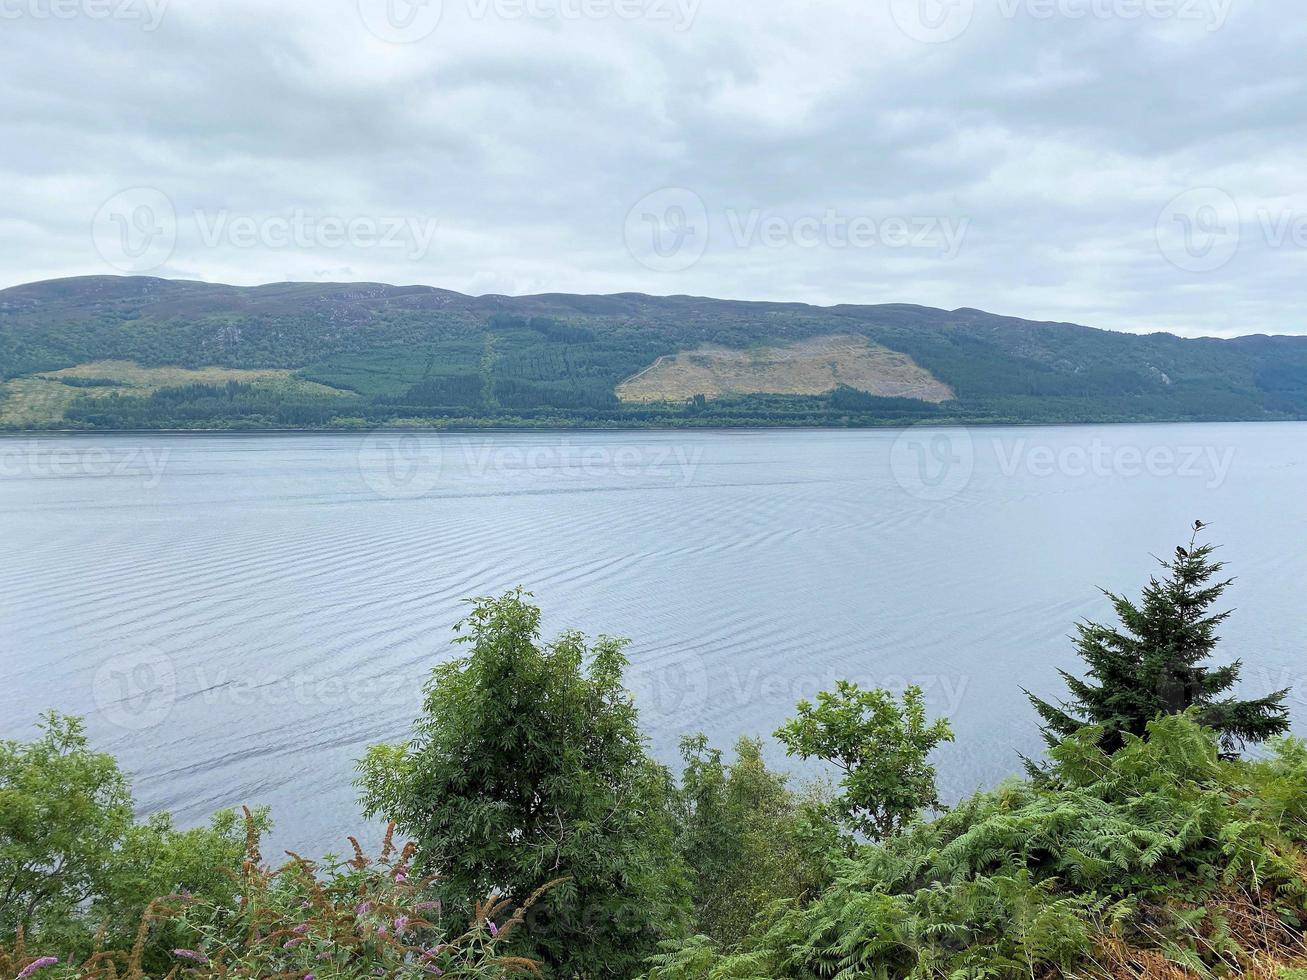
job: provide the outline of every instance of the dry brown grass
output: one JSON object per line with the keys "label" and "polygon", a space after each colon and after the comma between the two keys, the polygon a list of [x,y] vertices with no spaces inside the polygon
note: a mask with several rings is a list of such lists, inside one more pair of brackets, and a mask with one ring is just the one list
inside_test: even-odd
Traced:
{"label": "dry brown grass", "polygon": [[955,398],[953,391],[904,354],[872,344],[860,336],[832,335],[814,338],[782,347],[764,347],[744,351],[711,345],[663,358],[618,386],[617,393],[622,401],[639,403],[688,400],[697,395],[713,398],[729,394],[775,394],[820,395],[843,385],[879,396],[912,398],[937,403]]}
{"label": "dry brown grass", "polygon": [[[1277,903],[1273,895],[1232,889],[1205,901],[1204,906],[1208,913],[1201,933],[1193,939],[1204,962],[1216,965],[1215,975],[1265,980],[1283,980],[1287,972],[1307,969],[1307,939],[1300,930],[1285,922],[1276,910]],[[1200,980],[1201,975],[1170,960],[1159,949],[1139,947],[1113,937],[1099,937],[1096,941],[1101,976],[1115,980]]]}
{"label": "dry brown grass", "polygon": [[[19,426],[40,426],[59,422],[75,398],[103,398],[113,394],[148,395],[161,388],[198,384],[224,384],[230,380],[297,394],[331,396],[348,394],[332,387],[294,377],[289,369],[240,369],[213,367],[194,369],[175,367],[145,367],[131,361],[103,360],[11,381],[0,387],[0,425]],[[60,378],[104,379],[118,382],[114,387],[74,387],[61,383]]]}

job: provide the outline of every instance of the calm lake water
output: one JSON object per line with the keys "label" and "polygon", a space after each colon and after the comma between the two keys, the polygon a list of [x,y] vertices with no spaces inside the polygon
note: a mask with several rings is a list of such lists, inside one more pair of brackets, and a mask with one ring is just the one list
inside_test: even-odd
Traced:
{"label": "calm lake water", "polygon": [[187,824],[243,802],[272,804],[278,844],[320,854],[360,829],[352,766],[368,744],[402,737],[420,705],[420,687],[432,665],[453,654],[449,641],[464,598],[526,585],[544,608],[548,633],[571,627],[632,637],[630,679],[656,754],[671,762],[680,736],[701,730],[726,747],[741,733],[765,735],[786,720],[796,701],[845,678],[887,687],[921,684],[935,710],[951,717],[959,741],[938,754],[941,782],[949,798],[998,781],[1040,748],[1033,714],[1019,688],[1060,694],[1056,669],[1076,667],[1068,634],[1077,618],[1107,614],[1098,586],[1135,593],[1196,517],[1210,522],[1236,580],[1223,651],[1244,660],[1247,694],[1297,684],[1292,701],[1300,731],[1307,731],[1307,423],[877,431],[770,431],[452,435],[233,435],[0,438],[0,737],[27,737],[45,707],[85,715],[95,742],[130,769],[141,810],[171,809]]}

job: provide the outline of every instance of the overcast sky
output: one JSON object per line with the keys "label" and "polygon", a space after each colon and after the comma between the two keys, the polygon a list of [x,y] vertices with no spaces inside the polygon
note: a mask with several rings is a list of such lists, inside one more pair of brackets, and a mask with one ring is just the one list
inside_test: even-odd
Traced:
{"label": "overcast sky", "polygon": [[819,303],[907,302],[1180,334],[1307,333],[1301,302],[1307,270],[1307,17],[1296,0],[425,0],[0,0],[1,286],[65,275],[132,272],[244,284],[291,280],[419,282],[471,293],[644,291]]}

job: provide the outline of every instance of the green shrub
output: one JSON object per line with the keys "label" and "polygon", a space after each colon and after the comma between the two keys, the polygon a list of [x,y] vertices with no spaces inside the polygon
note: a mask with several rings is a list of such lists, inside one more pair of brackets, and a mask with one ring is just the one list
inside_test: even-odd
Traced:
{"label": "green shrub", "polygon": [[850,682],[840,681],[835,691],[818,693],[816,706],[804,700],[797,705],[798,716],[775,733],[791,755],[825,760],[840,770],[843,793],[833,804],[852,831],[876,839],[885,839],[897,833],[924,810],[939,807],[934,768],[928,762],[929,755],[941,742],[951,742],[954,737],[947,720],[928,721],[922,689],[909,686],[899,703],[891,692],[881,689],[864,690]]}
{"label": "green shrub", "polygon": [[[52,713],[41,719],[39,737],[28,743],[0,742],[0,942],[19,933],[71,955],[89,952],[98,931],[105,943],[132,943],[143,911],[155,898],[183,890],[217,901],[234,894],[230,873],[239,867],[246,842],[233,812],[219,812],[209,828],[178,831],[167,814],[156,814],[143,824],[134,821],[132,796],[124,776],[112,756],[90,750],[81,720]],[[180,938],[171,925],[152,931],[142,952],[146,965],[160,965],[169,944]],[[266,827],[266,814],[253,817],[260,828]]]}
{"label": "green shrub", "polygon": [[559,977],[626,977],[638,971],[661,937],[679,934],[688,915],[687,876],[675,850],[674,789],[669,774],[647,756],[634,705],[622,685],[624,642],[602,637],[590,647],[579,633],[566,633],[552,643],[540,642],[540,610],[516,592],[475,602],[461,638],[472,646],[470,656],[436,667],[426,690],[425,710],[408,745],[375,747],[362,763],[360,781],[367,812],[384,815],[416,842],[419,868],[442,879],[434,887],[448,910],[465,908],[467,896],[497,891],[518,902],[553,878],[568,879],[544,897],[520,936],[520,950],[538,956]]}
{"label": "green shrub", "polygon": [[[470,926],[454,926],[431,891],[431,881],[409,877],[413,848],[395,849],[389,831],[379,859],[367,859],[355,841],[352,859],[319,864],[297,857],[276,871],[264,866],[258,848],[259,828],[247,810],[246,857],[232,877],[232,898],[220,901],[191,894],[176,894],[152,902],[137,919],[134,941],[123,947],[107,945],[102,935],[86,958],[39,955],[55,947],[27,942],[20,932],[13,947],[0,946],[0,976],[19,976],[30,970],[42,980],[141,980],[153,976],[185,976],[200,980],[273,978],[327,980],[361,980],[383,975],[397,980],[435,977],[498,978],[539,971],[537,962],[502,952],[522,926],[536,895],[516,909],[495,896],[475,906]],[[154,936],[168,931],[189,936],[190,943],[170,949],[165,964],[151,969],[146,952]]]}
{"label": "green shrub", "polygon": [[745,942],[740,953],[718,953],[701,940],[670,944],[654,962],[652,980],[753,977],[1032,977],[1052,970],[1102,975],[1108,951],[1143,949],[1194,973],[1237,974],[1251,957],[1302,955],[1307,861],[1299,847],[1307,831],[1300,814],[1307,798],[1302,766],[1307,750],[1300,742],[1280,742],[1274,758],[1252,764],[1221,759],[1217,732],[1202,728],[1187,714],[1154,720],[1145,739],[1127,735],[1122,751],[1109,755],[1100,748],[1101,730],[1087,729],[1056,747],[1047,781],[1013,783],[979,794],[933,822],[914,825],[905,834],[865,849],[842,867],[835,882],[810,906],[795,906],[766,932]]}
{"label": "green shrub", "polygon": [[799,899],[814,893],[828,879],[827,854],[842,843],[829,818],[827,802],[816,790],[800,796],[789,789],[787,777],[767,770],[760,741],[743,737],[737,742],[734,763],[726,764],[720,751],[709,749],[704,735],[683,739],[682,752],[685,764],[681,781],[680,849],[693,881],[694,929],[727,947],[743,942],[757,918],[780,901]]}

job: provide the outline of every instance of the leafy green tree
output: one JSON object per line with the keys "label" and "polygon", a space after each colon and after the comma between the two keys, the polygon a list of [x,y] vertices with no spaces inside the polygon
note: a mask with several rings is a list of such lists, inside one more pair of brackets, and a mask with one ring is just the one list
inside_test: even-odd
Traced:
{"label": "leafy green tree", "polygon": [[78,907],[104,891],[114,852],[133,824],[132,797],[126,780],[111,756],[90,751],[81,720],[49,712],[39,723],[40,737],[28,743],[13,741],[0,742],[0,933],[8,935],[20,927],[30,933],[43,925],[49,928],[73,916]]}
{"label": "leafy green tree", "polygon": [[840,681],[835,692],[819,692],[816,705],[802,700],[797,707],[798,715],[775,733],[790,755],[822,759],[840,768],[843,795],[833,802],[852,830],[882,841],[898,832],[925,809],[939,807],[934,768],[926,760],[940,743],[954,740],[950,724],[945,719],[927,720],[923,690],[913,685],[904,692],[901,705],[891,692],[881,689],[863,690],[855,683]]}
{"label": "leafy green tree", "polygon": [[566,879],[545,894],[520,933],[523,951],[539,956],[559,977],[620,977],[633,975],[661,936],[679,932],[688,913],[687,884],[676,851],[672,782],[666,770],[648,759],[632,701],[622,686],[624,641],[602,637],[589,647],[581,634],[569,631],[550,644],[540,642],[540,611],[518,590],[497,599],[477,599],[458,639],[471,645],[471,655],[436,667],[426,689],[425,710],[406,746],[375,746],[361,763],[360,785],[366,812],[385,815],[418,845],[418,867],[442,878],[435,886],[448,910],[464,909],[469,897],[496,891],[519,904],[552,880]]}
{"label": "leafy green tree", "polygon": [[1231,613],[1210,611],[1233,580],[1218,578],[1225,564],[1213,560],[1214,546],[1196,544],[1204,523],[1197,521],[1188,547],[1177,547],[1173,559],[1159,561],[1166,573],[1163,578],[1151,577],[1140,603],[1104,590],[1122,624],[1117,628],[1086,621],[1077,625],[1077,653],[1089,668],[1084,681],[1061,670],[1072,699],[1054,704],[1026,692],[1045,725],[1042,733],[1051,747],[1091,723],[1102,728],[1102,747],[1110,753],[1120,749],[1129,735],[1143,737],[1149,723],[1159,716],[1194,710],[1197,722],[1218,732],[1225,752],[1234,752],[1246,742],[1261,742],[1288,731],[1286,690],[1248,701],[1224,695],[1240,681],[1241,662],[1215,667],[1206,666],[1219,639],[1216,631]]}
{"label": "leafy green tree", "polygon": [[[129,784],[112,756],[91,750],[82,720],[50,712],[39,721],[40,736],[30,742],[0,742],[0,939],[23,933],[67,952],[84,952],[102,927],[106,942],[132,945],[141,914],[153,899],[183,891],[217,901],[235,894],[231,871],[239,867],[246,839],[232,812],[219,812],[210,828],[177,830],[166,813],[137,824]],[[157,964],[168,943],[183,940],[173,923],[162,923],[151,933],[149,945],[143,952],[147,964]],[[256,829],[267,829],[266,813],[254,816]]]}
{"label": "leafy green tree", "polygon": [[743,940],[761,912],[781,899],[797,899],[814,892],[827,878],[827,843],[839,833],[821,835],[828,827],[817,794],[800,795],[789,789],[787,776],[770,771],[762,758],[762,741],[743,737],[736,743],[735,761],[727,765],[720,750],[709,749],[705,735],[684,738],[680,747],[683,755],[681,837],[682,853],[692,875],[696,931],[729,948]]}

